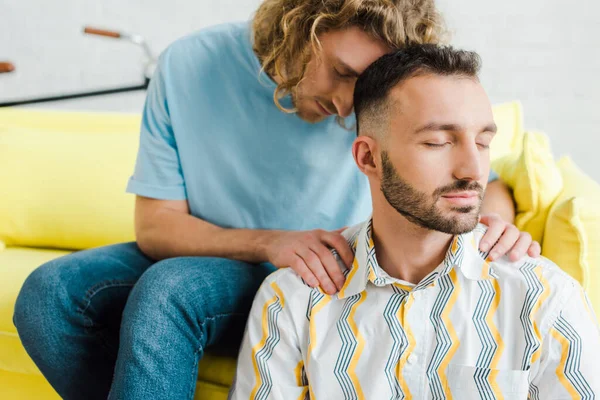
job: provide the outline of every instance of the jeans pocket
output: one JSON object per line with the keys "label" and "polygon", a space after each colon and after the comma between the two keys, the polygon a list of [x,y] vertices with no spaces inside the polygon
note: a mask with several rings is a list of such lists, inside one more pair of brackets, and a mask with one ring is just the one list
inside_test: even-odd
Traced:
{"label": "jeans pocket", "polygon": [[448,386],[454,398],[463,400],[496,398],[500,398],[500,393],[503,398],[512,400],[527,399],[529,390],[529,371],[504,369],[497,369],[483,368],[472,366],[449,364],[447,371]]}

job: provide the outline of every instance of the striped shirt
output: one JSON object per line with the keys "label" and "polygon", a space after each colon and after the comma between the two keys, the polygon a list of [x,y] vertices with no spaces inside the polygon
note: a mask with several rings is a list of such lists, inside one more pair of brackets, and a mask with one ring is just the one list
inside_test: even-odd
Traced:
{"label": "striped shirt", "polygon": [[441,265],[416,285],[390,277],[378,264],[371,234],[372,221],[368,221],[344,232],[355,253],[354,263],[346,273],[346,282],[338,294],[330,296],[308,286],[289,268],[276,271],[265,280],[254,301],[238,362],[236,378],[230,394],[231,399],[459,399],[593,399],[600,390],[600,329],[586,294],[578,283],[547,259],[525,258],[513,263],[505,257],[493,262],[486,259],[487,255],[478,251],[479,242],[486,230],[482,224],[470,233],[455,236]]}

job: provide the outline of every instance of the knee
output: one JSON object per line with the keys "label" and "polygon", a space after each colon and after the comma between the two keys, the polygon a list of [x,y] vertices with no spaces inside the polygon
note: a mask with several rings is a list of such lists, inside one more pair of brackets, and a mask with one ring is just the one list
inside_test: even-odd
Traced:
{"label": "knee", "polygon": [[[13,322],[21,336],[28,332],[39,330],[40,326],[46,326],[44,319],[47,317],[57,318],[57,311],[63,309],[69,297],[66,292],[64,278],[60,265],[56,260],[45,264],[34,270],[27,278],[21,288],[16,301],[13,317]],[[52,309],[52,312],[46,311]]]}
{"label": "knee", "polygon": [[205,317],[204,313],[209,313],[215,302],[222,298],[223,294],[219,289],[225,287],[223,281],[231,278],[235,268],[250,270],[248,264],[241,262],[219,258],[201,257],[178,257],[160,261],[155,264],[144,273],[136,284],[128,301],[126,309],[129,318],[133,314],[142,314],[149,318],[158,318],[162,316],[182,316],[196,320]]}
{"label": "knee", "polygon": [[[155,264],[144,273],[135,285],[128,303],[128,308],[152,310],[156,312],[175,308],[186,309],[186,303],[190,300],[186,289],[192,284],[190,267],[196,270],[205,268],[203,264],[198,258],[178,257],[160,261]],[[193,279],[195,286],[204,284],[204,280]],[[202,299],[195,299],[199,301]]]}

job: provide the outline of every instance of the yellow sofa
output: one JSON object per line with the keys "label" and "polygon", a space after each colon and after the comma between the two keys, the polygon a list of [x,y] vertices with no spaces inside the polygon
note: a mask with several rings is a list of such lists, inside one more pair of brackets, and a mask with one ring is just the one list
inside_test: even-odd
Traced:
{"label": "yellow sofa", "polygon": [[[28,356],[21,344],[12,320],[14,304],[21,285],[30,272],[44,262],[76,250],[134,240],[133,221],[134,197],[124,193],[125,184],[133,169],[137,149],[140,115],[80,113],[10,109],[0,109],[0,399],[52,399],[58,397]],[[547,222],[552,228],[552,251],[568,255],[575,265],[567,266],[571,273],[583,282],[588,292],[599,293],[598,275],[600,252],[590,252],[589,240],[597,240],[600,233],[600,218],[594,198],[596,192],[571,188],[576,194],[564,193],[560,165],[547,157],[525,154],[533,148],[530,144],[541,136],[531,137],[523,132],[520,104],[516,103],[495,106],[494,111],[499,133],[493,144],[492,155],[496,167],[501,169],[501,176],[508,178],[518,190],[519,223],[543,235]],[[195,399],[224,400],[233,377],[236,360],[208,355],[201,361]],[[543,180],[535,172],[556,166],[547,182],[551,189],[545,190]],[[569,230],[570,239],[561,253],[560,229]],[[585,210],[578,220],[573,216],[574,200],[578,198],[576,206]],[[595,296],[594,307],[600,309],[600,297]],[[554,208],[558,214],[555,219],[552,214]],[[563,163],[572,170],[572,163]],[[559,200],[566,205],[554,204]],[[584,225],[584,237],[580,228]]]}

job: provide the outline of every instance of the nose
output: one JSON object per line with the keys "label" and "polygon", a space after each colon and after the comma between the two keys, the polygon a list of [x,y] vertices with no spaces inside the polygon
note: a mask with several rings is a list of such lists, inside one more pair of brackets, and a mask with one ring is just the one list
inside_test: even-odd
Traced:
{"label": "nose", "polygon": [[334,95],[333,99],[333,103],[335,108],[338,115],[344,118],[348,117],[352,113],[353,107],[353,96],[355,83],[355,79],[352,83],[346,83],[339,85],[338,89]]}
{"label": "nose", "polygon": [[483,164],[484,160],[481,151],[476,143],[466,143],[458,147],[458,153],[453,155],[455,161],[454,176],[457,179],[462,180],[477,181],[483,178],[484,166]]}

